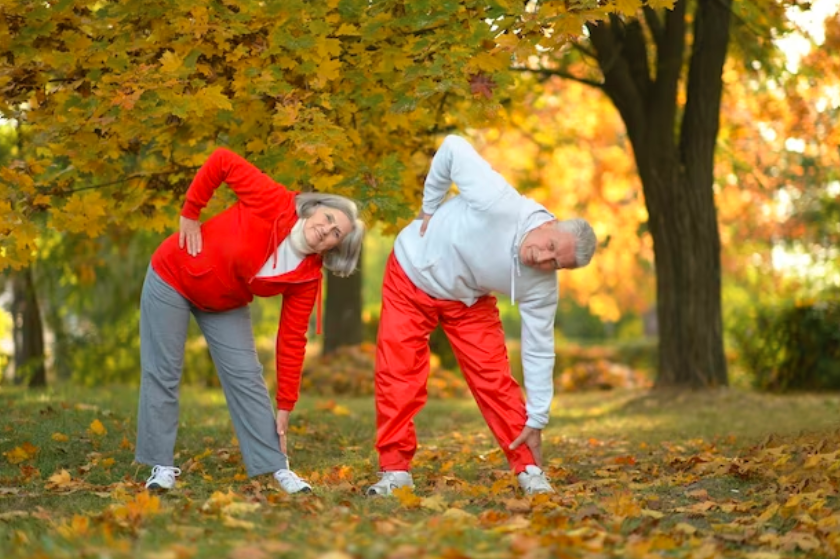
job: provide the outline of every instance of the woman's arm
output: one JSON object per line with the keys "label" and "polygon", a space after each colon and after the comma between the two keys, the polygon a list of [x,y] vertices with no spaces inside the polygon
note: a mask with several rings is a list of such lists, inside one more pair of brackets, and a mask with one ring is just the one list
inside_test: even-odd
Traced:
{"label": "woman's arm", "polygon": [[279,196],[288,195],[288,191],[242,157],[224,147],[214,151],[198,171],[189,188],[181,215],[187,219],[198,220],[202,209],[206,206],[216,189],[224,182],[234,191],[240,202],[256,213],[274,208]]}
{"label": "woman's arm", "polygon": [[299,397],[302,368],[307,340],[307,331],[312,310],[315,304],[319,280],[295,284],[284,293],[276,345],[277,405],[279,410],[292,411]]}

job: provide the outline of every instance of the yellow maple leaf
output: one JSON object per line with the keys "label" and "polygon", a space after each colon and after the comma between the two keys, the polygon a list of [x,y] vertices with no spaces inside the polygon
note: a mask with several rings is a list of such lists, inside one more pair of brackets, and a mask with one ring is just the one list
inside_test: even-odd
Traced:
{"label": "yellow maple leaf", "polygon": [[353,24],[343,23],[338,29],[335,33],[338,36],[359,36],[360,33],[357,27]]}
{"label": "yellow maple leaf", "polygon": [[616,0],[614,5],[616,13],[621,13],[630,16],[635,15],[642,6],[642,0]]}
{"label": "yellow maple leaf", "polygon": [[180,69],[183,64],[183,60],[174,53],[170,51],[166,51],[161,58],[161,69],[164,73],[171,74],[175,74]]}
{"label": "yellow maple leaf", "polygon": [[668,10],[673,9],[676,0],[647,0],[647,4],[650,8],[657,9],[663,8]]}
{"label": "yellow maple leaf", "polygon": [[413,488],[406,486],[394,489],[392,493],[403,507],[410,508],[416,508],[421,507],[422,499],[415,494]]}
{"label": "yellow maple leaf", "polygon": [[42,194],[37,194],[33,200],[32,205],[35,206],[48,206],[51,201],[51,196],[46,195]]}
{"label": "yellow maple leaf", "polygon": [[89,237],[96,237],[104,227],[106,213],[105,208],[106,202],[98,191],[91,193],[74,193],[62,208],[53,208],[51,211],[53,223],[56,229],[73,233],[86,232]]}
{"label": "yellow maple leaf", "polygon": [[252,139],[247,143],[246,147],[249,152],[255,153],[259,153],[265,151],[268,147],[264,140],[257,136]]}
{"label": "yellow maple leaf", "polygon": [[228,110],[232,109],[232,104],[222,90],[222,86],[216,85],[200,89],[194,97],[196,103],[200,114],[203,114],[204,110],[208,108],[212,108],[224,110]]}
{"label": "yellow maple leaf", "polygon": [[339,77],[339,70],[341,67],[341,63],[339,59],[335,58],[336,59],[325,59],[321,61],[318,67],[317,76],[321,79],[325,81],[333,80]]}
{"label": "yellow maple leaf", "polygon": [[510,64],[510,55],[502,50],[495,52],[483,52],[478,54],[472,58],[467,66],[468,71],[472,73],[484,71],[491,74],[506,69]]}
{"label": "yellow maple leaf", "polygon": [[90,425],[89,428],[90,432],[98,436],[103,436],[107,434],[107,430],[99,419],[95,419]]}
{"label": "yellow maple leaf", "polygon": [[9,451],[2,453],[10,464],[17,464],[31,459],[37,454],[38,448],[27,442],[20,446],[16,447]]}
{"label": "yellow maple leaf", "polygon": [[69,439],[69,437],[59,432],[55,432],[57,433],[53,433],[51,437],[53,441],[60,442],[67,442]]}
{"label": "yellow maple leaf", "polygon": [[73,483],[71,476],[67,470],[63,469],[48,478],[47,489],[56,489],[65,488],[69,486]]}
{"label": "yellow maple leaf", "polygon": [[341,54],[340,40],[332,38],[318,37],[316,40],[316,48],[321,58],[336,57]]}

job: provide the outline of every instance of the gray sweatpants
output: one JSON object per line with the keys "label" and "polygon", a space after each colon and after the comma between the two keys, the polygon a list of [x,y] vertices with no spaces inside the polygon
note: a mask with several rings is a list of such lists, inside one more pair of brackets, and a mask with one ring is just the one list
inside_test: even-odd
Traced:
{"label": "gray sweatpants", "polygon": [[140,327],[142,375],[140,393],[136,450],[135,457],[138,462],[150,465],[173,466],[179,413],[179,390],[189,318],[192,313],[205,337],[222,386],[247,470],[250,477],[288,468],[287,458],[280,450],[273,409],[262,374],[263,368],[257,356],[248,306],[224,312],[214,313],[199,310],[164,281],[149,267],[142,290]]}

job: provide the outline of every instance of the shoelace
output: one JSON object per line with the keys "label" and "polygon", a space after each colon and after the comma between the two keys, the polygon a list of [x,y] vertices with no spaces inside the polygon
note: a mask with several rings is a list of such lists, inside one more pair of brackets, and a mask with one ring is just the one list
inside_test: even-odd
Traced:
{"label": "shoelace", "polygon": [[174,467],[168,467],[155,465],[152,469],[151,475],[147,481],[151,481],[153,479],[159,474],[162,476],[169,476],[176,477],[180,476],[181,472],[180,468]]}

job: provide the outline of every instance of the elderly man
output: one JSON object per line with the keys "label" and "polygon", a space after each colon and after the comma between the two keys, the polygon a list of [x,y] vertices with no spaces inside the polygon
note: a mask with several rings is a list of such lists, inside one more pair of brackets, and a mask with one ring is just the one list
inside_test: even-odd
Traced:
{"label": "elderly man", "polygon": [[[367,495],[388,495],[397,487],[414,486],[409,467],[417,446],[413,418],[426,402],[430,352],[428,343],[431,331],[441,323],[468,384],[487,423],[502,448],[525,494],[554,492],[541,467],[541,432],[548,422],[553,391],[554,321],[558,296],[557,270],[587,266],[596,248],[596,237],[588,222],[578,219],[559,221],[540,204],[521,195],[461,137],[449,135],[435,154],[425,184],[421,216],[399,233],[385,271],[375,370],[377,441],[381,479],[367,490]],[[527,403],[510,371],[502,325],[493,292],[509,293],[520,312],[522,360]],[[459,194],[444,202],[452,182],[458,186]]]}

